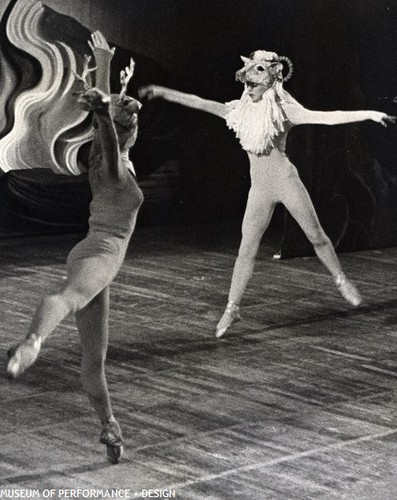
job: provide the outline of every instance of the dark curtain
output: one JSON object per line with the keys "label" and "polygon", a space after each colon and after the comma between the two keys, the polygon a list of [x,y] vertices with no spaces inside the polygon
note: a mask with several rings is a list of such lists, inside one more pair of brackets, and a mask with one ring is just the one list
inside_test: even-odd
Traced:
{"label": "dark curtain", "polygon": [[[242,90],[241,85],[234,81],[234,73],[241,65],[239,54],[247,55],[254,49],[273,50],[294,60],[295,73],[286,87],[305,107],[321,110],[346,109],[377,109],[395,115],[397,106],[393,99],[397,92],[396,58],[397,54],[397,5],[391,0],[362,1],[320,0],[189,0],[115,0],[111,2],[103,0],[45,0],[46,5],[75,19],[89,30],[101,29],[108,39],[137,58],[135,87],[147,83],[158,83],[213,99],[224,101],[238,98]],[[309,191],[324,228],[341,251],[395,245],[397,235],[394,220],[397,210],[396,155],[395,126],[385,129],[371,122],[334,127],[316,126],[297,127],[290,133],[288,151]],[[166,160],[178,160],[181,168],[180,205],[187,219],[199,221],[242,216],[249,186],[248,163],[232,134],[219,119],[158,101],[153,101],[145,105],[141,113],[140,135],[132,155],[141,179],[155,170]],[[312,249],[296,223],[286,214],[281,247],[283,257],[311,254]]]}
{"label": "dark curtain", "polygon": [[[294,39],[295,43],[291,52],[296,68],[293,85],[294,94],[307,108],[324,110],[341,109],[377,109],[393,115],[397,110],[393,98],[396,93],[397,70],[393,60],[397,55],[396,4],[390,1],[364,2],[358,0],[351,2],[330,1],[326,2],[304,1],[296,13]],[[300,174],[309,190],[321,222],[339,250],[357,250],[395,244],[397,235],[394,220],[396,213],[396,159],[397,155],[395,127],[384,128],[372,122],[366,122],[335,127],[308,126],[295,129],[291,135],[289,146],[289,154],[299,168]],[[283,233],[282,256],[306,255],[312,253],[311,247],[295,222],[287,214]]]}

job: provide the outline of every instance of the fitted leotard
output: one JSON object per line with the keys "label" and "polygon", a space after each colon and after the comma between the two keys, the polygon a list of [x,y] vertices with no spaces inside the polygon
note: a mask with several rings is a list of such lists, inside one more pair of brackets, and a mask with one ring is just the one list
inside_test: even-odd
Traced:
{"label": "fitted leotard", "polygon": [[68,267],[76,265],[76,261],[90,259],[95,260],[98,273],[103,276],[102,281],[110,283],[117,273],[124,259],[128,244],[136,222],[137,211],[143,200],[143,196],[132,174],[126,158],[121,158],[122,168],[120,176],[117,180],[110,175],[108,169],[102,168],[102,157],[100,153],[95,153],[90,156],[89,180],[92,193],[92,200],[90,206],[89,231],[85,239],[76,245],[69,254],[67,261]]}

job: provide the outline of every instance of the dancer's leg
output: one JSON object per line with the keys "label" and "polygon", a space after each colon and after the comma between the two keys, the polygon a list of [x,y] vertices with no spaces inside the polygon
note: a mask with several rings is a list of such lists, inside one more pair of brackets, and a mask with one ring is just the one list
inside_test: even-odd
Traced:
{"label": "dancer's leg", "polygon": [[253,272],[255,260],[259,247],[261,239],[270,222],[275,207],[275,203],[267,193],[263,191],[251,189],[249,194],[245,213],[242,226],[242,238],[237,259],[235,263],[227,305],[223,315],[218,324],[216,330],[216,338],[222,337],[227,330],[232,324],[240,319],[239,310],[239,305],[249,280]]}
{"label": "dancer's leg", "polygon": [[352,283],[348,280],[344,274],[340,263],[331,241],[324,231],[319,221],[310,197],[305,187],[297,174],[290,176],[288,181],[285,185],[286,191],[282,200],[285,206],[300,226],[313,246],[317,256],[334,278],[339,290],[346,300],[356,306],[360,304],[362,300],[358,291]]}
{"label": "dancer's leg", "polygon": [[82,344],[82,366],[81,379],[83,387],[102,424],[101,442],[107,445],[108,455],[109,460],[114,463],[120,459],[122,452],[122,436],[120,428],[113,416],[105,373],[105,363],[108,344],[109,291],[109,286],[102,291],[82,309],[76,312],[76,321]]}
{"label": "dancer's leg", "polygon": [[112,412],[107,385],[105,374],[105,362],[108,344],[108,326],[109,304],[109,288],[107,287],[93,299],[83,308],[76,312],[75,318],[82,345],[82,365],[81,380],[84,389],[101,422],[104,423],[112,416]]}
{"label": "dancer's leg", "polygon": [[242,239],[240,244],[238,256],[235,263],[228,300],[233,302],[239,305],[249,280],[253,272],[255,260],[259,247],[262,236],[268,227],[275,208],[275,203],[264,193],[259,190],[251,190],[249,194],[247,205],[242,224]]}
{"label": "dancer's leg", "polygon": [[65,317],[70,312],[75,313],[83,308],[100,292],[111,282],[115,274],[112,269],[108,269],[104,260],[99,256],[73,261],[68,267],[68,276],[64,287],[62,291],[56,294],[45,297],[40,304],[34,315],[29,329],[29,333],[34,333],[44,341],[55,328]]}
{"label": "dancer's leg", "polygon": [[68,267],[68,276],[64,287],[61,292],[45,297],[37,308],[29,329],[27,339],[16,347],[10,350],[10,358],[7,368],[8,376],[15,378],[20,375],[36,361],[42,343],[69,312],[75,313],[83,308],[111,282],[117,270],[109,268],[100,256],[73,261]]}
{"label": "dancer's leg", "polygon": [[341,266],[331,241],[324,231],[320,223],[309,195],[302,182],[298,179],[289,191],[289,195],[283,200],[284,205],[293,217],[298,223],[313,246],[317,256],[331,274],[335,277],[342,272]]}

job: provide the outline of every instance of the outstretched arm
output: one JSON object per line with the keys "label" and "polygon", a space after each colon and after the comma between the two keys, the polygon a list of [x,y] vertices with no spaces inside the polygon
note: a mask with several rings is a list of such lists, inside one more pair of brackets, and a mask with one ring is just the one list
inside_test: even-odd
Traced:
{"label": "outstretched arm", "polygon": [[141,99],[146,98],[150,99],[155,98],[159,98],[188,107],[210,113],[222,118],[225,118],[227,111],[226,105],[220,102],[204,99],[192,94],[188,94],[157,85],[149,85],[139,89],[139,95]]}
{"label": "outstretched arm", "polygon": [[313,124],[334,125],[371,120],[381,124],[386,127],[388,123],[395,123],[396,117],[388,115],[384,113],[372,110],[344,111],[315,111],[309,110],[297,103],[283,103],[282,107],[288,119],[292,125],[309,124]]}

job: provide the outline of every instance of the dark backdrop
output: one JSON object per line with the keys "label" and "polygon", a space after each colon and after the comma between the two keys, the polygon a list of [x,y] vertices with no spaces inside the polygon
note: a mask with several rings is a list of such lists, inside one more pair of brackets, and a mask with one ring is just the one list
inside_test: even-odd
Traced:
{"label": "dark backdrop", "polygon": [[[305,107],[324,110],[373,108],[393,114],[397,112],[397,104],[392,101],[397,92],[397,4],[390,0],[365,1],[319,0],[169,0],[84,0],[46,0],[45,4],[61,13],[69,15],[91,30],[100,28],[110,41],[142,58],[138,67],[135,84],[158,83],[213,99],[225,101],[239,97],[242,89],[234,80],[234,72],[242,65],[238,56],[259,49],[273,50],[292,59],[296,72],[286,87]],[[397,211],[396,154],[396,128],[385,129],[371,122],[334,127],[316,126],[297,127],[290,134],[288,151],[309,190],[324,227],[341,251],[394,245],[397,240],[395,221]],[[232,134],[219,119],[164,103],[152,102],[143,107],[139,140],[132,154],[140,177],[144,178],[168,159],[178,159],[182,173],[179,205],[186,220],[202,221],[242,216],[249,184],[248,163]],[[283,256],[310,254],[310,247],[296,224],[287,216],[284,222],[282,249]]]}

